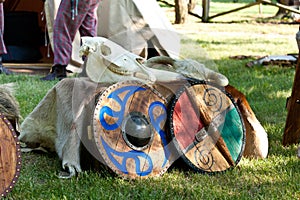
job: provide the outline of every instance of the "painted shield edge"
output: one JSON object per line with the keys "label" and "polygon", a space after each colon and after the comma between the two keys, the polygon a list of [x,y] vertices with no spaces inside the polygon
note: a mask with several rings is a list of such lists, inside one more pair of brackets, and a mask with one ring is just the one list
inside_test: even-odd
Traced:
{"label": "painted shield edge", "polygon": [[171,99],[168,108],[168,112],[167,123],[169,126],[170,135],[172,139],[173,143],[174,146],[180,156],[180,160],[181,158],[187,166],[196,172],[213,175],[214,174],[221,173],[234,168],[234,166],[232,167],[227,168],[226,170],[220,171],[209,172],[201,169],[195,166],[194,165],[184,154],[176,138],[174,133],[173,122],[173,113],[175,105],[183,92],[187,90],[184,88],[186,88],[199,84],[204,84],[209,85],[218,89],[222,92],[229,98],[236,109],[238,113],[241,122],[243,134],[243,137],[241,141],[242,142],[241,151],[238,156],[235,162],[235,166],[239,163],[243,155],[244,149],[245,149],[246,139],[246,131],[244,123],[243,118],[239,109],[231,94],[226,91],[225,90],[225,89],[218,85],[214,83],[207,81],[192,78],[188,80],[188,82],[179,89],[177,91]]}
{"label": "painted shield edge", "polygon": [[21,167],[21,152],[20,143],[17,135],[12,125],[8,119],[0,112],[0,117],[4,122],[7,126],[11,132],[13,137],[16,144],[16,154],[17,158],[16,163],[16,170],[14,176],[14,177],[11,181],[10,185],[3,191],[1,191],[1,197],[6,197],[7,194],[12,191],[13,188],[17,182],[20,175]]}
{"label": "painted shield edge", "polygon": [[[96,107],[97,107],[101,96],[104,94],[106,95],[106,91],[110,88],[112,88],[116,85],[128,84],[147,85],[145,86],[152,90],[153,93],[161,97],[164,102],[165,102],[167,111],[168,111],[168,104],[169,102],[161,95],[159,91],[147,84],[143,82],[136,80],[128,80],[130,81],[126,81],[118,82],[109,86],[99,95],[98,100],[96,103]],[[134,177],[121,173],[117,170],[113,169],[110,165],[106,167],[116,175],[122,178],[129,179],[137,179],[141,178],[142,179],[151,177],[155,178],[156,177],[162,176],[168,169],[171,165],[171,163],[168,163],[160,172],[155,175],[152,175],[144,177],[138,176]],[[99,152],[101,156],[105,165],[107,165],[107,162],[109,162],[103,153]],[[95,108],[93,115],[93,126],[95,126],[95,118],[96,110]],[[97,144],[95,136],[96,137],[95,133],[93,133],[93,136],[96,143],[97,149],[99,151],[98,142]],[[167,123],[168,119],[166,119],[165,124],[166,128],[168,128],[168,127]],[[166,135],[168,131],[169,130],[166,130]],[[93,132],[95,131],[94,129]]]}

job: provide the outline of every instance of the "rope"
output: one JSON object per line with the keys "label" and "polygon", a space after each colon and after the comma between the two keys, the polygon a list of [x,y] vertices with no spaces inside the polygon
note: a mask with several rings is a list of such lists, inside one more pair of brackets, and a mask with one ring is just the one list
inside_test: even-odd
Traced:
{"label": "rope", "polygon": [[71,0],[71,6],[72,20],[76,19],[75,18],[76,15],[77,17],[78,13],[78,0]]}

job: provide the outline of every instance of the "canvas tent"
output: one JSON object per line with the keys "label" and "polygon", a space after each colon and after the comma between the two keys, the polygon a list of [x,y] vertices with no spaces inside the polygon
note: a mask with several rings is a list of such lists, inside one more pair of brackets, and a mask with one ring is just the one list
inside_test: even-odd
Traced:
{"label": "canvas tent", "polygon": [[[159,6],[156,0],[101,0],[97,13],[98,17],[98,36],[102,36],[110,39],[124,47],[124,48],[137,54],[143,54],[143,50],[149,47],[154,49],[161,55],[177,57],[179,53],[179,48],[180,40],[177,34]],[[5,16],[9,16],[15,13],[19,16],[18,22],[22,24],[26,24],[24,20],[24,15],[31,15],[35,17],[39,31],[40,37],[35,37],[37,41],[34,42],[38,48],[41,54],[41,58],[37,62],[41,64],[46,63],[51,66],[53,59],[51,46],[53,30],[53,23],[59,6],[60,0],[31,0],[11,0],[4,3]],[[74,66],[81,67],[82,60],[79,54],[80,42],[80,37],[78,32],[73,43],[73,50],[71,64],[67,67],[74,69]],[[19,26],[7,20],[4,32],[9,31],[13,27]],[[21,31],[17,31],[19,35],[23,35],[23,38],[28,38],[31,33],[26,34],[29,28],[25,28]],[[19,36],[15,36],[12,40],[16,40]]]}
{"label": "canvas tent", "polygon": [[156,0],[101,0],[98,10],[98,19],[99,23],[98,28],[98,35],[104,37],[108,38],[113,41],[122,46],[126,49],[139,55],[147,46],[153,47],[161,55],[165,55],[173,57],[178,57],[180,45],[179,37],[157,2]]}

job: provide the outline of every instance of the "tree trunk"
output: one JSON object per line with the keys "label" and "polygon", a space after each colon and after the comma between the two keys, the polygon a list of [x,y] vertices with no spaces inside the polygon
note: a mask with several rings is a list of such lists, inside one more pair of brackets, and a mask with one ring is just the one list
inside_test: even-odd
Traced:
{"label": "tree trunk", "polygon": [[192,10],[195,8],[196,4],[196,0],[189,0],[188,7],[188,12],[194,11]]}
{"label": "tree trunk", "polygon": [[188,4],[186,0],[175,0],[175,24],[181,24],[185,23],[188,13]]}

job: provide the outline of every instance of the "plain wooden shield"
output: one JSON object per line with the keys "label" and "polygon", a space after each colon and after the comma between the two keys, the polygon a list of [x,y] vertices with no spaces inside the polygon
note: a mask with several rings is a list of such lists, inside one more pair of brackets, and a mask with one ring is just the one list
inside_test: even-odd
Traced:
{"label": "plain wooden shield", "polygon": [[204,172],[211,173],[224,171],[237,165],[241,158],[243,153],[245,142],[245,130],[241,115],[231,96],[222,89],[214,85],[200,81],[194,80],[179,90],[170,104],[169,119],[170,130],[176,148],[183,159],[191,168],[199,172]]}
{"label": "plain wooden shield", "polygon": [[13,127],[8,119],[0,112],[0,192],[2,197],[6,196],[12,189],[16,183],[19,177],[21,166],[21,155],[20,144],[18,140],[17,135]]}
{"label": "plain wooden shield", "polygon": [[110,86],[101,94],[98,101],[94,112],[93,123],[93,128],[94,138],[97,147],[106,165],[117,174],[127,178],[143,178],[159,176],[163,174],[170,167],[168,144],[167,136],[165,130],[165,126],[167,115],[166,100],[162,97],[158,91],[143,83],[136,81],[125,81]]}

